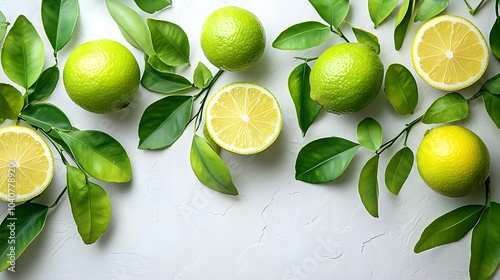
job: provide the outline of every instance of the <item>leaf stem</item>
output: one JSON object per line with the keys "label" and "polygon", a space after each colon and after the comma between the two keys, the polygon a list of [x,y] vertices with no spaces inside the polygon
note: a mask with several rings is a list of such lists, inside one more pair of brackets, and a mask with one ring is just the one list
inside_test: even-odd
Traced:
{"label": "leaf stem", "polygon": [[307,63],[308,62],[313,61],[318,59],[319,57],[308,58],[300,57],[293,57],[296,59],[302,60]]}
{"label": "leaf stem", "polygon": [[195,115],[191,118],[190,122],[194,120],[195,120],[195,131],[197,131],[201,124],[203,112],[204,110],[205,104],[208,98],[210,90],[218,79],[222,74],[225,70],[219,69],[215,76],[212,78],[208,86],[201,90],[198,94],[194,96],[194,99],[196,99],[203,94],[205,94],[200,102],[200,107]]}
{"label": "leaf stem", "polygon": [[474,100],[482,96],[484,92],[483,90],[479,90],[479,91],[474,94],[474,95],[467,99],[468,104],[469,103]]}
{"label": "leaf stem", "polygon": [[330,25],[330,28],[331,32],[335,33],[337,35],[343,39],[347,42],[349,42],[349,41],[345,36],[340,29],[340,28],[335,27],[332,25]]}
{"label": "leaf stem", "polygon": [[421,116],[417,118],[411,122],[405,125],[405,128],[398,134],[393,138],[387,142],[382,145],[381,146],[376,152],[378,155],[382,153],[387,149],[391,147],[402,135],[406,133],[405,138],[405,146],[410,131],[414,125],[418,123],[422,120],[423,116],[422,114]]}
{"label": "leaf stem", "polygon": [[49,206],[49,208],[53,208],[53,207],[57,206],[58,202],[59,202],[63,195],[67,190],[67,185],[61,192],[53,204]]}

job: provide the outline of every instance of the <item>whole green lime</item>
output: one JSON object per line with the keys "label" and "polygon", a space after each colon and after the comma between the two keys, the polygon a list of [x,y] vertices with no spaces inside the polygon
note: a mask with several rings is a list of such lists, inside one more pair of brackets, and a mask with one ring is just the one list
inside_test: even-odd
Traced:
{"label": "whole green lime", "polygon": [[79,106],[89,111],[97,113],[108,113],[117,111],[127,106],[133,99],[139,86],[140,80],[140,70],[137,62],[134,56],[126,47],[119,43],[111,40],[103,39],[84,43],[75,48],[68,58],[63,71],[63,82],[69,97]]}
{"label": "whole green lime", "polygon": [[215,11],[207,17],[203,25],[201,35],[201,46],[204,53],[208,60],[215,66],[221,69],[231,71],[241,71],[246,69],[252,65],[260,59],[264,52],[266,42],[265,31],[259,19],[252,13],[244,9],[232,6],[226,6]]}
{"label": "whole green lime", "polygon": [[382,84],[384,73],[384,67],[379,57],[372,48],[364,44],[358,43],[341,43],[330,48],[323,53],[319,57],[312,67],[310,75],[310,96],[327,111],[332,113],[341,114],[356,112],[364,108],[373,101],[378,94]]}

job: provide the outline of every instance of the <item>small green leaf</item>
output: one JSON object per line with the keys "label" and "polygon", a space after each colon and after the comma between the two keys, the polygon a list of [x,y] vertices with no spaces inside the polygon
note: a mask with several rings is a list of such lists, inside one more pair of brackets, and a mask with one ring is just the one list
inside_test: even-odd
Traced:
{"label": "small green leaf", "polygon": [[39,101],[43,101],[51,95],[55,89],[59,80],[60,74],[59,68],[55,65],[44,70],[38,79],[30,88],[28,98],[28,103]]}
{"label": "small green leaf", "polygon": [[360,198],[366,210],[374,217],[378,217],[378,181],[377,176],[379,159],[379,155],[377,154],[370,159],[364,166],[361,171],[359,179],[358,188]]}
{"label": "small green leaf", "polygon": [[34,27],[24,15],[20,15],[16,20],[12,27],[9,31],[5,39],[1,53],[1,62],[4,72],[10,80],[26,89],[28,89],[39,77],[43,69],[45,54],[42,40]]}
{"label": "small green leaf", "polygon": [[3,13],[0,10],[0,42],[2,42],[6,34],[7,28],[9,24],[6,19]]}
{"label": "small green leaf", "polygon": [[142,10],[148,13],[152,14],[156,12],[164,9],[171,6],[172,4],[172,0],[134,0],[137,6]]}
{"label": "small green leaf", "polygon": [[343,22],[347,15],[350,7],[349,0],[308,0],[313,6],[323,20],[334,27],[338,28],[342,22]]}
{"label": "small green leaf", "polygon": [[45,32],[53,48],[55,53],[62,49],[71,38],[75,29],[79,13],[79,5],[78,0],[42,0],[41,9],[41,16]]}
{"label": "small green leaf", "polygon": [[99,180],[107,182],[116,182],[121,183],[130,181],[132,177],[132,169],[129,157],[122,145],[109,135],[104,132],[92,130],[82,131],[64,131],[58,130],[57,132],[70,149],[79,165],[84,169],[87,174]]}
{"label": "small green leaf", "polygon": [[416,254],[432,248],[458,241],[466,235],[476,224],[483,210],[483,206],[479,205],[467,205],[453,210],[443,215],[435,220],[425,228],[419,240],[415,246],[414,251]]}
{"label": "small green leaf", "polygon": [[423,0],[418,9],[414,20],[415,22],[419,21],[423,22],[428,20],[432,18],[440,13],[445,10],[449,3],[449,0]]}
{"label": "small green leaf", "polygon": [[400,0],[368,0],[368,6],[370,17],[373,23],[374,23],[374,27],[375,29],[393,12],[397,5],[399,1]]}
{"label": "small green leaf", "polygon": [[471,280],[482,279],[487,279],[491,277],[498,267],[500,260],[500,204],[495,202],[491,202],[490,206],[484,213],[472,233],[470,266],[469,271]]}
{"label": "small green leaf", "polygon": [[232,181],[228,168],[216,152],[212,148],[209,143],[199,136],[198,135],[194,135],[190,153],[190,161],[192,169],[199,181],[208,187],[223,194],[238,195],[238,192]]}
{"label": "small green leaf", "polygon": [[375,120],[373,118],[367,117],[360,122],[357,127],[357,136],[359,143],[367,149],[374,152],[378,150],[382,144],[382,128],[380,124]]}
{"label": "small green leaf", "polygon": [[23,107],[24,103],[23,97],[21,92],[11,85],[7,84],[0,83],[0,119],[7,119],[16,120]]}
{"label": "small green leaf", "polygon": [[360,145],[345,139],[336,137],[317,139],[309,143],[300,150],[295,163],[295,179],[315,184],[328,182],[336,179],[341,176],[348,166],[360,146]]}
{"label": "small green leaf", "polygon": [[273,48],[284,50],[303,50],[318,46],[326,41],[330,35],[330,27],[321,23],[313,21],[309,21],[307,22],[302,22],[294,25],[288,28],[279,34],[272,44]]}
{"label": "small green leaf", "polygon": [[129,43],[136,48],[143,51],[149,58],[155,54],[151,40],[151,35],[145,23],[138,13],[132,9],[116,0],[106,0],[106,6],[111,16],[117,24],[122,34],[127,41]]}
{"label": "small green leaf", "polygon": [[311,99],[310,94],[310,89],[309,78],[311,69],[307,63],[302,63],[292,71],[288,79],[288,87],[295,106],[298,122],[304,136],[319,113],[321,109],[318,103]]}
{"label": "small green leaf", "polygon": [[23,110],[21,114],[21,118],[26,121],[30,124],[34,126],[42,129],[46,132],[49,132],[51,129],[56,128],[60,130],[71,130],[72,128],[70,121],[63,111],[57,107],[51,104],[45,103],[38,103],[36,104],[30,105]]}
{"label": "small green leaf", "polygon": [[104,189],[98,185],[87,180],[85,174],[77,168],[67,165],[67,176],[68,194],[72,213],[80,235],[84,243],[88,245],[94,243],[107,229],[111,219],[111,215],[112,211],[110,199]]}
{"label": "small green leaf", "polygon": [[190,120],[193,106],[193,98],[190,96],[168,96],[155,102],[146,108],[141,118],[139,125],[139,149],[161,149],[172,145],[183,133]]}
{"label": "small green leaf", "polygon": [[485,91],[490,93],[491,94],[496,95],[500,95],[500,74],[498,74],[493,77],[487,80],[483,85],[481,88],[481,91]]}
{"label": "small green leaf", "polygon": [[[38,235],[45,226],[46,219],[49,207],[34,203],[27,202],[16,206],[12,211],[8,210],[6,216],[0,225],[0,272],[6,270],[11,266],[11,255],[14,255],[16,261],[19,257]],[[15,267],[15,260],[12,263]]]}
{"label": "small green leaf", "polygon": [[457,92],[453,92],[439,98],[431,104],[432,105],[428,108],[423,117],[422,122],[428,124],[446,123],[456,121],[463,119],[467,117],[469,113],[469,106],[467,101],[461,94]]}
{"label": "small green leaf", "polygon": [[196,88],[201,89],[205,88],[209,83],[212,80],[213,76],[210,70],[201,62],[199,62],[193,74],[193,82]]}
{"label": "small green leaf", "polygon": [[188,89],[193,87],[192,83],[188,80],[182,76],[174,73],[170,73],[162,72],[158,71],[148,64],[146,64],[145,69],[143,75],[141,79],[141,84],[147,89],[151,91],[159,93],[168,94],[177,92]]}
{"label": "small green leaf", "polygon": [[486,110],[491,119],[499,129],[500,127],[500,110],[497,109],[500,108],[500,97],[499,95],[495,95],[488,92],[483,92],[483,100],[485,107]]}
{"label": "small green leaf", "polygon": [[497,17],[492,27],[489,35],[489,39],[490,45],[492,52],[497,59],[500,59],[500,17]]}
{"label": "small green leaf", "polygon": [[401,115],[412,114],[418,103],[418,89],[416,81],[410,71],[403,65],[394,63],[389,66],[386,73],[385,86],[384,90],[386,96],[396,111]]}
{"label": "small green leaf", "polygon": [[412,151],[409,147],[403,147],[391,158],[386,169],[385,174],[385,182],[386,186],[391,193],[397,196],[408,177],[412,169],[413,164],[414,160],[414,155]]}
{"label": "small green leaf", "polygon": [[380,54],[380,45],[377,36],[367,31],[351,26],[353,32],[358,42],[361,43],[365,44],[373,48],[374,51],[378,54]]}
{"label": "small green leaf", "polygon": [[172,66],[181,66],[189,63],[190,49],[189,41],[187,35],[181,27],[171,22],[148,18],[146,21],[150,31],[154,50],[160,59],[166,64]]}
{"label": "small green leaf", "polygon": [[401,6],[395,23],[394,38],[395,45],[395,49],[398,50],[401,48],[405,38],[411,19],[412,14],[414,10],[416,0],[405,0]]}

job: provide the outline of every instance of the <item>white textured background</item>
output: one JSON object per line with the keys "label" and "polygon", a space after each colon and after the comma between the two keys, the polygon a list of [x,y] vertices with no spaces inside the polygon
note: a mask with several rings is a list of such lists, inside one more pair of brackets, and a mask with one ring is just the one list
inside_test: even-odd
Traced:
{"label": "white textured background", "polygon": [[[128,185],[102,184],[111,197],[113,216],[109,229],[94,245],[87,246],[81,241],[72,217],[67,196],[50,212],[45,229],[17,262],[16,273],[1,272],[0,279],[173,279],[177,280],[206,279],[467,279],[470,253],[470,233],[462,241],[418,254],[413,253],[413,248],[424,228],[437,217],[462,205],[483,202],[484,190],[479,191],[467,197],[454,199],[441,196],[428,189],[419,177],[415,165],[409,179],[398,196],[391,195],[383,183],[383,171],[390,157],[401,145],[381,157],[379,176],[380,188],[379,208],[380,219],[372,218],[361,205],[357,189],[357,182],[361,166],[372,156],[365,150],[360,150],[343,176],[335,182],[319,185],[308,184],[294,180],[294,166],[297,153],[305,144],[320,137],[337,136],[356,141],[356,125],[368,115],[383,124],[385,142],[403,129],[404,125],[423,113],[432,101],[444,94],[422,83],[412,69],[409,49],[413,35],[421,23],[412,24],[402,49],[395,52],[392,39],[395,14],[375,31],[368,15],[367,0],[352,1],[348,21],[377,35],[382,45],[381,57],[386,68],[394,61],[406,65],[414,74],[419,84],[420,98],[415,115],[401,117],[394,111],[382,92],[372,105],[359,113],[343,116],[321,113],[304,138],[298,127],[294,107],[287,88],[287,76],[298,63],[293,56],[316,57],[329,46],[342,41],[332,34],[329,44],[308,51],[290,52],[273,49],[270,44],[285,28],[302,21],[321,20],[307,0],[282,1],[248,0],[174,0],[174,7],[151,16],[141,12],[142,16],[172,21],[180,25],[189,36],[191,47],[191,65],[201,61],[208,65],[199,45],[199,36],[203,20],[216,8],[230,4],[248,9],[260,18],[267,32],[268,43],[264,56],[255,66],[241,73],[225,73],[215,85],[214,91],[232,81],[248,81],[260,83],[274,92],[281,104],[284,116],[283,133],[268,150],[254,156],[241,156],[223,152],[222,157],[227,163],[240,194],[236,199],[210,190],[198,182],[190,168],[189,152],[193,131],[192,124],[173,147],[159,151],[141,151],[136,148],[138,143],[137,128],[141,114],[147,106],[163,96],[141,88],[129,108],[109,115],[98,115],[81,110],[67,97],[61,80],[55,92],[48,101],[63,109],[77,128],[104,130],[122,143],[128,151],[134,170],[133,180]],[[103,0],[80,0],[80,18],[73,38],[59,54],[61,71],[71,50],[81,43],[94,39],[109,38],[123,43],[133,52],[143,70],[142,54],[126,43],[107,11]],[[471,113],[468,119],[458,123],[473,130],[484,139],[492,155],[492,184],[493,200],[500,201],[500,177],[497,172],[500,164],[499,131],[486,114],[482,102],[479,98],[471,104]],[[40,16],[40,1],[26,0],[0,0],[0,9],[11,23],[22,13],[36,26],[45,43],[47,67],[53,64],[52,51],[43,31]],[[470,16],[463,1],[452,1],[446,12],[464,16],[472,20],[487,37],[494,21],[494,1],[488,1],[475,17]],[[56,159],[56,175],[52,184],[38,201],[50,204],[65,185],[65,172],[60,159]],[[427,126],[420,124],[413,128],[408,145],[415,151]],[[493,58],[484,77],[488,78],[500,72],[499,62]],[[462,92],[467,98],[479,88],[481,82]],[[190,77],[194,67],[182,69],[182,73]],[[126,4],[139,11],[132,0],[123,0]],[[346,37],[355,38],[344,25]],[[2,72],[0,82],[10,83]]]}

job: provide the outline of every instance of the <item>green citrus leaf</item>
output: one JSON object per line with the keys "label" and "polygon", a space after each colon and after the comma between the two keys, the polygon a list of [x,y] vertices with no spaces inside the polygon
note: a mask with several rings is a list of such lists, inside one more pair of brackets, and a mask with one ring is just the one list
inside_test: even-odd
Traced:
{"label": "green citrus leaf", "polygon": [[14,209],[7,211],[7,215],[0,225],[0,272],[9,269],[12,263],[14,266],[11,271],[15,273],[15,262],[24,251],[34,240],[45,226],[46,219],[49,207],[34,203],[27,202],[16,206]]}
{"label": "green citrus leaf", "polygon": [[380,54],[380,45],[377,36],[367,31],[351,26],[353,32],[358,42],[361,43],[365,44],[373,48],[374,51],[378,54]]}
{"label": "green citrus leaf", "polygon": [[420,21],[422,22],[430,19],[442,12],[446,9],[449,3],[449,0],[423,0],[418,9],[414,19],[415,22]]}
{"label": "green citrus leaf", "polygon": [[107,182],[116,182],[121,183],[130,181],[132,177],[132,169],[129,157],[121,144],[109,135],[103,132],[94,130],[78,131],[67,131],[57,130],[58,134],[70,149],[79,165],[84,169],[87,174],[99,180]]}
{"label": "green citrus leaf", "polygon": [[303,50],[318,46],[326,41],[330,35],[330,27],[321,23],[313,21],[309,21],[307,22],[302,22],[294,25],[288,28],[279,34],[272,44],[273,48],[284,50]]}
{"label": "green citrus leaf", "polygon": [[483,85],[481,88],[481,91],[485,91],[491,94],[496,95],[500,95],[500,74],[498,74],[493,77],[487,80]]}
{"label": "green citrus leaf", "polygon": [[213,77],[213,76],[210,70],[201,62],[199,62],[193,73],[193,82],[195,87],[199,89],[202,89],[208,86]]}
{"label": "green citrus leaf", "polygon": [[77,168],[67,165],[67,178],[68,194],[72,213],[79,233],[82,239],[85,244],[93,244],[105,232],[108,227],[111,217],[112,210],[110,200],[104,189],[98,185],[89,181],[86,177],[84,173]]}
{"label": "green citrus leaf", "polygon": [[349,0],[308,0],[313,6],[323,20],[336,28],[338,28],[342,22],[343,22],[347,15],[350,7]]}
{"label": "green citrus leaf", "polygon": [[16,20],[6,36],[1,53],[1,62],[4,72],[10,80],[26,89],[28,89],[39,77],[43,69],[45,54],[42,40],[34,27],[24,15],[20,15]]}
{"label": "green citrus leaf", "polygon": [[145,23],[138,13],[132,9],[116,0],[106,0],[106,6],[111,16],[117,24],[122,34],[127,41],[129,43],[136,48],[143,51],[148,56],[152,56],[155,54],[151,40],[151,35]]}
{"label": "green citrus leaf", "polygon": [[134,0],[137,6],[142,10],[148,13],[152,14],[156,12],[172,6],[172,0]]}
{"label": "green citrus leaf", "polygon": [[159,72],[166,73],[174,73],[174,67],[172,66],[167,65],[162,61],[159,58],[156,54],[150,57],[146,57],[146,63],[147,63],[146,67],[151,67],[155,70]]}
{"label": "green citrus leaf", "polygon": [[394,37],[395,49],[398,50],[402,47],[405,38],[411,19],[411,17],[415,7],[415,0],[405,0],[401,6],[395,23]]}
{"label": "green citrus leaf", "polygon": [[160,59],[166,64],[172,66],[181,66],[189,63],[190,49],[189,41],[187,35],[181,27],[171,22],[148,18],[146,21],[150,31],[154,50]]}
{"label": "green citrus leaf", "polygon": [[298,122],[304,136],[308,129],[314,121],[321,109],[318,103],[311,99],[310,94],[310,89],[309,78],[311,69],[307,63],[302,63],[292,71],[288,79],[288,88],[295,106]]}
{"label": "green citrus leaf", "polygon": [[348,166],[360,146],[360,145],[345,139],[336,137],[329,137],[315,140],[307,144],[300,150],[295,163],[295,179],[315,184],[328,182],[336,179],[341,176]]}
{"label": "green citrus leaf", "polygon": [[360,122],[357,127],[357,137],[360,144],[367,149],[374,152],[378,150],[382,144],[382,137],[383,137],[381,125],[375,120],[373,118],[367,117]]}
{"label": "green citrus leaf", "polygon": [[471,254],[469,270],[471,280],[482,279],[487,279],[493,275],[499,265],[500,259],[500,203],[492,202],[489,208],[485,210],[485,211],[472,233],[471,250]]}
{"label": "green citrus leaf", "polygon": [[416,81],[410,71],[403,65],[395,63],[389,66],[386,72],[386,76],[384,90],[386,96],[396,111],[401,115],[412,114],[418,103],[418,89]]}
{"label": "green citrus leaf", "polygon": [[414,251],[416,254],[432,248],[458,241],[466,235],[476,224],[480,217],[484,207],[480,205],[466,205],[451,211],[441,216],[429,224],[424,230],[419,240],[415,246]]}
{"label": "green citrus leaf", "polygon": [[497,18],[491,29],[489,36],[490,47],[491,47],[492,52],[496,58],[500,59],[500,17],[497,17]]}
{"label": "green citrus leaf", "polygon": [[51,104],[45,103],[38,103],[31,105],[27,106],[21,113],[21,118],[26,121],[30,124],[34,126],[42,129],[46,132],[48,132],[54,128],[61,130],[71,130],[72,128],[70,121],[63,111],[57,107]]}
{"label": "green citrus leaf", "polygon": [[399,1],[400,0],[368,0],[368,6],[370,17],[373,23],[374,23],[374,27],[375,29],[393,12],[397,5]]}
{"label": "green citrus leaf", "polygon": [[199,181],[208,187],[223,194],[238,195],[238,192],[232,181],[228,168],[219,156],[213,149],[210,144],[198,135],[194,135],[190,153],[190,161],[192,169]]}
{"label": "green citrus leaf", "polygon": [[139,149],[161,149],[172,145],[183,133],[190,120],[193,107],[193,98],[190,96],[168,96],[155,102],[147,107],[142,116],[139,125]]}
{"label": "green citrus leaf", "polygon": [[75,29],[79,13],[79,5],[78,0],[42,0],[41,9],[41,16],[45,32],[53,48],[55,53],[62,49],[71,38]]}
{"label": "green citrus leaf", "polygon": [[36,82],[30,87],[28,97],[28,104],[34,102],[39,101],[43,101],[51,95],[55,89],[59,80],[60,74],[59,68],[55,65],[44,70]]}
{"label": "green citrus leaf", "polygon": [[9,24],[6,19],[3,13],[0,10],[0,42],[2,42],[6,34],[7,28]]}
{"label": "green citrus leaf", "polygon": [[379,155],[377,154],[370,159],[364,166],[361,171],[359,179],[358,188],[360,198],[366,210],[374,217],[378,217],[378,182],[377,175],[378,171]]}
{"label": "green citrus leaf", "polygon": [[439,98],[431,104],[432,105],[428,108],[423,117],[422,122],[428,124],[446,123],[456,121],[463,119],[467,117],[469,113],[469,106],[467,101],[461,94],[457,92],[453,92]]}
{"label": "green citrus leaf", "polygon": [[414,159],[414,155],[411,149],[407,147],[403,147],[391,158],[386,169],[385,174],[385,184],[389,191],[395,195],[397,195],[407,179],[411,171],[413,165]]}
{"label": "green citrus leaf", "polygon": [[141,79],[141,84],[147,89],[151,91],[159,93],[168,94],[173,93],[192,88],[193,84],[183,76],[174,73],[160,72],[155,69],[150,65],[146,62],[145,69],[143,75]]}
{"label": "green citrus leaf", "polygon": [[499,129],[500,127],[500,110],[497,109],[500,108],[500,97],[499,95],[495,95],[488,92],[483,92],[483,100],[485,107],[486,110],[491,119]]}
{"label": "green citrus leaf", "polygon": [[0,83],[0,119],[7,119],[16,120],[24,105],[24,100],[21,92],[11,85],[7,84]]}

